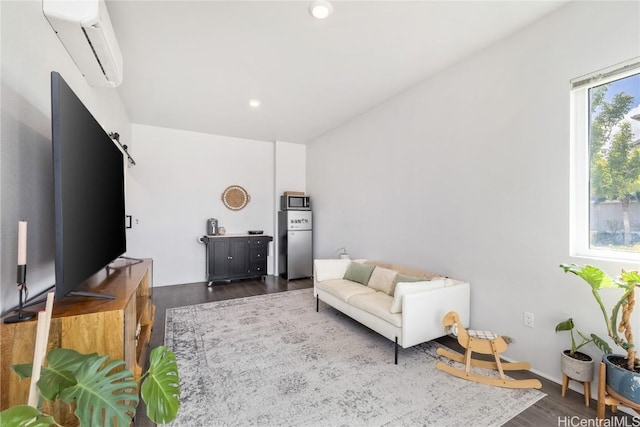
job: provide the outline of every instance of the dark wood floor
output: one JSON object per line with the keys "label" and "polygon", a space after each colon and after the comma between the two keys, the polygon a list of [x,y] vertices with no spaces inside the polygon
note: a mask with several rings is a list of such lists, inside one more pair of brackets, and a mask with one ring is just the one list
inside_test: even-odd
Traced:
{"label": "dark wood floor", "polygon": [[[210,288],[204,283],[197,283],[153,288],[153,301],[157,307],[150,347],[153,348],[164,343],[165,309],[208,302],[307,288],[314,286],[311,279],[292,280],[288,282],[278,277],[269,276],[264,280],[250,280],[219,284],[215,284]],[[596,409],[596,401],[592,399],[590,406],[584,406],[584,396],[569,389],[565,398],[560,395],[561,389],[560,385],[528,372],[513,371],[508,374],[515,378],[539,378],[543,385],[542,391],[548,395],[504,425],[512,427],[570,426],[579,425],[595,425]],[[610,421],[608,425],[635,425],[632,418],[620,412],[614,415],[607,409],[607,418],[619,418],[616,422]],[[144,405],[141,401],[134,425],[140,427],[152,426],[144,411]],[[442,337],[439,341],[451,348],[460,351],[459,344],[449,337]],[[394,349],[390,343],[390,353]],[[399,357],[403,357],[401,348]],[[626,424],[622,418],[627,418]],[[549,357],[556,357],[550,353]]]}

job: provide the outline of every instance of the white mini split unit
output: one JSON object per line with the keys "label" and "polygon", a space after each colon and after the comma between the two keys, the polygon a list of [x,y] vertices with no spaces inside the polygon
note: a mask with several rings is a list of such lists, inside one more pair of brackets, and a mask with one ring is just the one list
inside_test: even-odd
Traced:
{"label": "white mini split unit", "polygon": [[121,53],[114,33],[106,6],[103,0],[43,0],[43,11],[47,19],[66,49],[89,84],[95,86],[117,87],[122,81],[123,73],[123,62]]}

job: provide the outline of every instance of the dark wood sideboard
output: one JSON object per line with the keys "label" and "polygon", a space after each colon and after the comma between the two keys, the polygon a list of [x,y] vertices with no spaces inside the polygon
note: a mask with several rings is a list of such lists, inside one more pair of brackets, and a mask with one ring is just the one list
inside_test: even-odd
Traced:
{"label": "dark wood sideboard", "polygon": [[269,242],[273,240],[273,236],[263,235],[238,234],[236,235],[213,235],[205,236],[207,248],[206,263],[207,278],[210,286],[215,282],[262,277],[267,276],[267,262]]}

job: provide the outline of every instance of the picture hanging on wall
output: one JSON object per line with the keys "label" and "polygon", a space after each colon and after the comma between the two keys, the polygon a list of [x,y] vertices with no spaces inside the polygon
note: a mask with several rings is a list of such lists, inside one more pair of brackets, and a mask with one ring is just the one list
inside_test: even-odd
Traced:
{"label": "picture hanging on wall", "polygon": [[233,185],[226,188],[222,194],[221,198],[224,204],[228,209],[236,211],[243,209],[250,201],[251,197],[243,187],[237,185]]}

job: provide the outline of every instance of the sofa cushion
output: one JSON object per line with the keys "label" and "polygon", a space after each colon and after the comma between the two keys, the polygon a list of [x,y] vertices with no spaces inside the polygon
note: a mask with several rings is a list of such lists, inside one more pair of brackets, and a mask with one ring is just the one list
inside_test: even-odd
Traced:
{"label": "sofa cushion", "polygon": [[344,279],[354,281],[366,286],[373,271],[375,266],[368,265],[357,262],[352,262],[347,269],[344,276]]}
{"label": "sofa cushion", "polygon": [[394,286],[394,282],[395,278],[398,273],[393,270],[377,266],[376,266],[373,271],[369,280],[367,286],[374,289],[385,293],[388,295],[393,296],[392,290]]}
{"label": "sofa cushion", "polygon": [[346,279],[333,279],[315,283],[317,288],[324,291],[345,302],[348,302],[349,298],[355,295],[362,294],[375,293],[376,291],[370,288]]}
{"label": "sofa cushion", "polygon": [[369,260],[362,260],[366,264],[373,265],[382,267],[397,271],[399,273],[408,276],[412,276],[417,277],[422,279],[420,280],[430,280],[436,277],[439,277],[440,275],[430,271],[414,268],[409,267],[397,264],[379,261]]}
{"label": "sofa cushion", "polygon": [[352,306],[367,312],[397,327],[402,327],[402,314],[394,314],[390,312],[390,308],[393,298],[385,293],[380,291],[371,293],[355,295],[349,298],[348,303]]}
{"label": "sofa cushion", "polygon": [[414,293],[422,292],[444,287],[445,285],[446,279],[435,279],[430,281],[410,282],[401,282],[397,283],[392,303],[390,307],[390,313],[400,313],[402,310],[402,302],[404,295]]}

